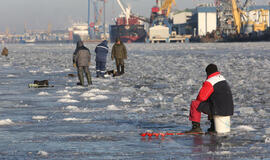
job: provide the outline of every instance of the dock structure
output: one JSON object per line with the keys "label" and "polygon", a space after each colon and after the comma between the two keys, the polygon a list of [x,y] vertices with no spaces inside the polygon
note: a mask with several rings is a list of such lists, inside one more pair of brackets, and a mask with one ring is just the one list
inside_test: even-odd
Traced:
{"label": "dock structure", "polygon": [[191,35],[177,35],[173,36],[168,37],[170,38],[158,37],[152,37],[150,40],[149,38],[149,43],[183,43],[188,42],[191,37]]}

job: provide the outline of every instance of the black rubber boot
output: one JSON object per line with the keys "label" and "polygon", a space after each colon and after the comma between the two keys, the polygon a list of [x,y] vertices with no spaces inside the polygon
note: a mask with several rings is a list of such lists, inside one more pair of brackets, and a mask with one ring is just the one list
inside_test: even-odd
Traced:
{"label": "black rubber boot", "polygon": [[125,73],[124,69],[124,65],[122,65],[121,68],[121,72],[120,73],[121,75]]}
{"label": "black rubber boot", "polygon": [[119,76],[120,74],[120,65],[117,65],[117,71],[115,75],[115,76]]}
{"label": "black rubber boot", "polygon": [[200,123],[196,122],[193,122],[192,120],[192,129],[188,131],[184,132],[187,133],[203,133],[201,128],[200,127]]}
{"label": "black rubber boot", "polygon": [[214,122],[214,120],[212,118],[210,121],[211,125],[210,123],[210,128],[208,128],[207,132],[210,133],[216,133]]}

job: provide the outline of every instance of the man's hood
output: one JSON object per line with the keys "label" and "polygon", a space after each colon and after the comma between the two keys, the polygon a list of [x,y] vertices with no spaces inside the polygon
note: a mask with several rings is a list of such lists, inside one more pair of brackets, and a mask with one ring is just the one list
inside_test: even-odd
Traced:
{"label": "man's hood", "polygon": [[103,40],[101,44],[107,46],[108,42],[109,41],[105,40],[104,41]]}
{"label": "man's hood", "polygon": [[77,48],[83,47],[83,42],[82,41],[78,41],[77,44]]}

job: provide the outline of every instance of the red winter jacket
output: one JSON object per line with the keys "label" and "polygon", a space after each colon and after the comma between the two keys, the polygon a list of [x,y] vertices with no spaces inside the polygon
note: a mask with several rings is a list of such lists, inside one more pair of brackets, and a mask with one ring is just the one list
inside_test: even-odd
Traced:
{"label": "red winter jacket", "polygon": [[211,114],[214,115],[228,116],[233,115],[233,112],[234,108],[232,94],[229,86],[225,78],[219,73],[221,72],[215,72],[207,77],[207,79],[203,84],[202,88],[200,90],[196,100],[202,102],[206,101],[209,102],[210,106]]}

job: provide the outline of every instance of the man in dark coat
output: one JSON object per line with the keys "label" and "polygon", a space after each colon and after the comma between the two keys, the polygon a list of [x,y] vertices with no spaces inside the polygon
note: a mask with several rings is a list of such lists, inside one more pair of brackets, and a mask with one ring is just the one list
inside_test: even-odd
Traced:
{"label": "man in dark coat", "polygon": [[197,96],[196,100],[193,100],[190,106],[190,111],[189,120],[192,121],[192,128],[189,132],[188,130],[187,133],[198,132],[202,132],[200,126],[201,112],[208,114],[208,119],[210,120],[211,124],[210,129],[209,127],[208,132],[215,132],[215,129],[213,117],[214,115],[223,116],[229,116],[233,115],[234,107],[232,95],[231,90],[226,80],[220,73],[218,70],[217,66],[214,64],[209,64],[206,68],[207,78],[199,92],[198,96]]}
{"label": "man in dark coat", "polygon": [[1,55],[6,56],[8,56],[8,49],[5,47],[4,47],[1,53]]}
{"label": "man in dark coat", "polygon": [[[125,46],[121,41],[119,37],[118,39],[117,37],[116,42],[113,46],[111,56],[112,60],[114,60],[115,58],[117,70],[117,74],[120,75],[124,74],[125,70],[124,72],[124,59],[127,59],[127,51]],[[121,71],[120,69],[121,66]]]}
{"label": "man in dark coat", "polygon": [[92,84],[91,75],[89,69],[90,62],[91,58],[91,54],[89,50],[89,49],[84,46],[82,41],[79,41],[78,40],[76,49],[73,55],[73,65],[76,69],[77,67],[78,76],[80,83],[77,83],[77,85],[84,85],[84,77],[83,72],[85,73],[88,83],[88,85],[90,85]]}
{"label": "man in dark coat", "polygon": [[104,75],[106,71],[106,64],[108,51],[107,40],[104,40],[104,41],[97,45],[95,49],[96,57],[96,71],[97,77],[103,77],[104,79]]}

